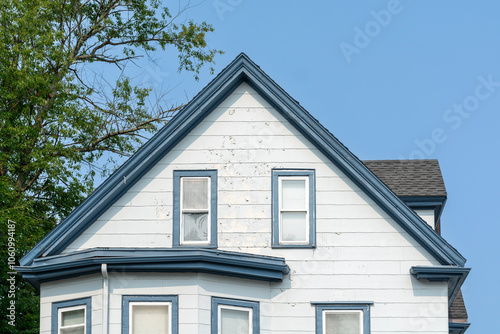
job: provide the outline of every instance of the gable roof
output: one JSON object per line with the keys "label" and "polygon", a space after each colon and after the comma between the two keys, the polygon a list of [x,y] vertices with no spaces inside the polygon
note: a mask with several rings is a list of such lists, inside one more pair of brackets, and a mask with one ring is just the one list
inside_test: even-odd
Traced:
{"label": "gable roof", "polygon": [[37,257],[58,255],[85,230],[197,125],[221,102],[235,90],[242,82],[246,82],[262,96],[275,109],[384,210],[433,256],[443,265],[454,265],[463,267],[466,259],[452,247],[407,206],[355,156],[326,129],[257,66],[249,57],[241,53],[165,126],[101,185],[78,207],[20,260],[21,266],[29,266]]}
{"label": "gable roof", "polygon": [[363,160],[362,162],[399,197],[406,197],[429,196],[446,197],[447,193],[439,165],[438,161],[434,159],[425,159],[423,160]]}

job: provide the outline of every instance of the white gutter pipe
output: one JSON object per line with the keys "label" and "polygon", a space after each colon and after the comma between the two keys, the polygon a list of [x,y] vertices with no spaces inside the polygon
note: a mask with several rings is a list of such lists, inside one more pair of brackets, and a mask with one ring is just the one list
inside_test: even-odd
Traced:
{"label": "white gutter pipe", "polygon": [[101,266],[101,270],[103,278],[102,299],[102,334],[108,334],[108,327],[109,305],[109,280],[107,268],[107,264],[102,264]]}

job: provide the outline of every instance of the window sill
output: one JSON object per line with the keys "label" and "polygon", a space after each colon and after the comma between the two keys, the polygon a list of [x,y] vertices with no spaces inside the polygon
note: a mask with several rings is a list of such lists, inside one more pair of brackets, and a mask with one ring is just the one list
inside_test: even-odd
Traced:
{"label": "window sill", "polygon": [[316,248],[316,245],[306,244],[288,245],[288,244],[285,245],[279,244],[275,245],[273,245],[270,247],[278,249],[297,248],[309,248],[313,249]]}

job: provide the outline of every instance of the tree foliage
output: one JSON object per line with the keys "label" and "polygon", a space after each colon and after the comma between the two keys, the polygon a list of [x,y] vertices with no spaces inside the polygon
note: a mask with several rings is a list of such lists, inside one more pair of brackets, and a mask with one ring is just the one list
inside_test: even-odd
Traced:
{"label": "tree foliage", "polygon": [[[132,154],[143,141],[144,135],[153,132],[172,117],[183,105],[149,104],[151,88],[134,85],[126,75],[126,64],[157,50],[178,54],[178,69],[193,72],[196,79],[202,66],[213,63],[215,56],[221,52],[207,47],[206,34],[213,31],[211,24],[190,22],[178,23],[179,13],[174,15],[157,0],[0,0],[0,191],[1,255],[6,256],[6,219],[17,221],[16,238],[19,257],[26,252],[62,218],[70,213],[92,189],[95,174],[103,158],[109,154],[124,156]],[[35,292],[18,278],[19,293],[16,298],[24,298],[23,319],[29,319],[25,325],[18,312],[18,326],[14,329],[5,324],[3,316],[0,325],[1,333],[38,333],[36,299],[31,298]],[[122,70],[114,84],[109,83],[109,78],[89,75],[89,69],[97,67],[105,70],[108,66]],[[7,268],[2,267],[2,296],[4,292]],[[0,296],[1,312],[5,312],[7,298]]]}

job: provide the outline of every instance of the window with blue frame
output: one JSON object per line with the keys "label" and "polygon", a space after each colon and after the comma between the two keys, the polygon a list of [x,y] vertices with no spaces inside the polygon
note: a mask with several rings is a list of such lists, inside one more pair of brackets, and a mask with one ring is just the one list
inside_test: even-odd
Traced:
{"label": "window with blue frame", "polygon": [[164,334],[178,334],[178,296],[166,295],[124,295],[122,298],[122,334],[143,334],[147,333]]}
{"label": "window with blue frame", "polygon": [[370,334],[370,306],[374,303],[370,302],[315,302],[311,303],[316,306],[316,334]]}
{"label": "window with blue frame", "polygon": [[315,192],[315,170],[272,169],[272,247],[316,247],[316,225],[315,218],[316,213]]}
{"label": "window with blue frame", "polygon": [[91,297],[75,299],[71,300],[58,302],[52,304],[52,334],[91,334]]}
{"label": "window with blue frame", "polygon": [[174,200],[173,229],[173,246],[194,246],[217,247],[217,170],[178,170],[173,172],[173,196]]}
{"label": "window with blue frame", "polygon": [[212,297],[212,317],[211,321],[212,329],[212,334],[260,334],[260,311],[259,302],[243,300],[223,298]]}

